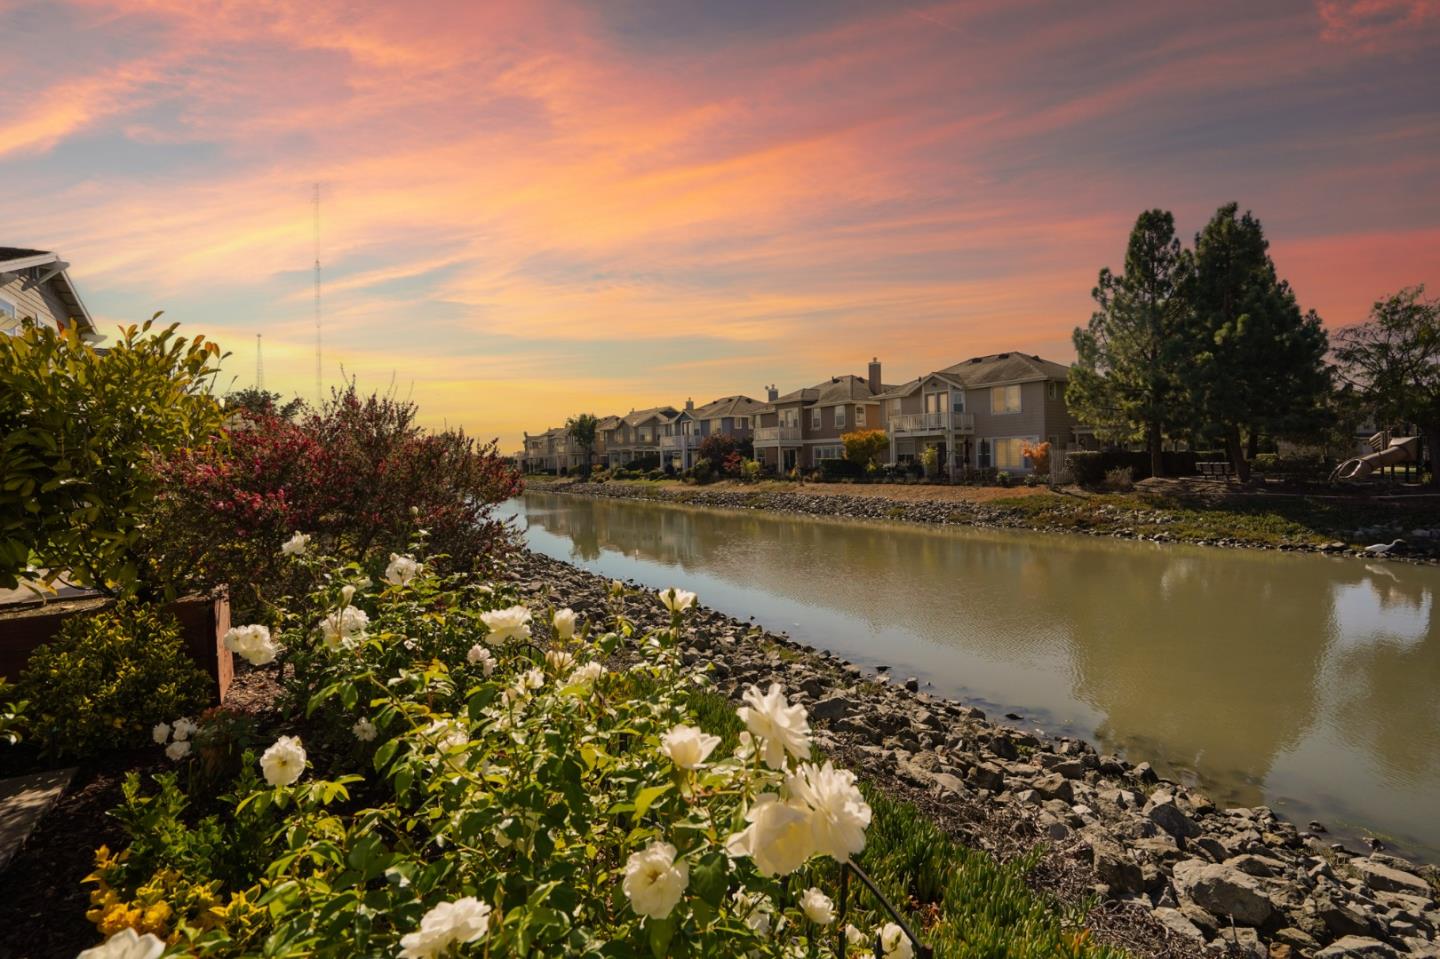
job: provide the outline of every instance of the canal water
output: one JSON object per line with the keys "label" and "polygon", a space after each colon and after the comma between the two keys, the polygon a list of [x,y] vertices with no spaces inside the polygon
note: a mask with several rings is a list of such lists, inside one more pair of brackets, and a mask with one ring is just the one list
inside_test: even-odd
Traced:
{"label": "canal water", "polygon": [[1299,824],[1317,818],[1342,837],[1377,836],[1399,853],[1440,862],[1440,639],[1436,613],[1440,569],[1357,560],[1001,531],[936,529],[530,493],[505,505],[535,550],[609,577],[695,590],[706,605],[871,667],[885,665],[896,680],[917,676],[927,691],[979,705],[994,720],[1074,735],[1200,787],[1221,805],[1269,805]]}

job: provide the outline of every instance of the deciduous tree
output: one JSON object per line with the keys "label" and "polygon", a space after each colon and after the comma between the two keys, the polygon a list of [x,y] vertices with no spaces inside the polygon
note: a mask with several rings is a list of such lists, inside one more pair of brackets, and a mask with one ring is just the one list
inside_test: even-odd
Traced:
{"label": "deciduous tree", "polygon": [[569,436],[581,449],[584,455],[582,473],[585,478],[590,476],[593,453],[597,438],[598,418],[592,414],[583,413],[569,419],[566,424],[566,429]]}

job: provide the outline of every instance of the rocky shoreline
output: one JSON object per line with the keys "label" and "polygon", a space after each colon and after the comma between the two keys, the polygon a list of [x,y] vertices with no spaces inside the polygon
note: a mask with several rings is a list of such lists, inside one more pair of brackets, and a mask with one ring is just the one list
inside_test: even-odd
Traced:
{"label": "rocky shoreline", "polygon": [[[1221,809],[1195,790],[1159,778],[1146,762],[1133,765],[1073,738],[1041,736],[991,723],[979,709],[919,692],[915,680],[899,682],[701,606],[691,615],[691,635],[681,650],[687,662],[708,666],[717,689],[734,699],[749,685],[779,682],[810,711],[818,744],[878,786],[915,802],[961,840],[1007,859],[1044,845],[1040,864],[1032,875],[1037,885],[1071,905],[1099,896],[1086,921],[1096,936],[1141,956],[1240,955],[1265,959],[1422,956],[1440,959],[1440,871],[1376,852],[1362,855],[1329,840],[1318,823],[1302,831],[1265,807]],[[549,557],[523,551],[511,572],[524,593],[559,600],[588,616],[607,610],[607,580]],[[643,625],[662,624],[660,605],[639,590],[627,600],[627,614]]]}
{"label": "rocky shoreline", "polygon": [[1257,549],[1433,563],[1438,531],[1422,530],[1425,539],[1409,544],[1408,551],[1379,558],[1339,540],[1320,543],[1289,540],[1274,545],[1243,538],[1219,536],[1199,538],[1178,535],[1166,528],[1171,516],[1165,508],[1139,510],[1101,507],[1102,524],[1087,526],[1038,522],[1026,512],[1009,505],[947,500],[921,501],[836,493],[815,494],[804,491],[750,491],[699,487],[669,488],[628,482],[538,481],[526,480],[534,491],[737,510],[761,510],[792,515],[995,529],[1017,529],[1166,543],[1184,543],[1225,548]]}

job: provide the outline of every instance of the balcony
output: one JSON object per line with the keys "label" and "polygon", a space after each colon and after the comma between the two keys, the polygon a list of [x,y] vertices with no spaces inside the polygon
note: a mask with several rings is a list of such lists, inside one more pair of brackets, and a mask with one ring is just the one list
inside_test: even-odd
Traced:
{"label": "balcony", "polygon": [[754,444],[758,446],[767,445],[771,446],[792,444],[798,446],[801,442],[802,436],[800,427],[787,427],[759,427],[754,432]]}
{"label": "balcony", "polygon": [[697,449],[703,437],[695,435],[679,435],[677,436],[661,436],[660,441],[660,448],[664,451],[680,451],[688,449]]}
{"label": "balcony", "polygon": [[974,414],[941,411],[926,413],[902,414],[891,418],[886,427],[895,436],[954,432],[959,433],[972,433],[974,429]]}

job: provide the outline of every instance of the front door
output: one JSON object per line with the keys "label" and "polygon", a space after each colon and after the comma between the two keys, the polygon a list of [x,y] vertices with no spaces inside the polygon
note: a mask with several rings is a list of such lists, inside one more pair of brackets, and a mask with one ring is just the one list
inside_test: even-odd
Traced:
{"label": "front door", "polygon": [[786,472],[796,467],[797,455],[798,451],[794,449],[785,449],[783,452],[783,467]]}

